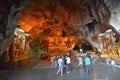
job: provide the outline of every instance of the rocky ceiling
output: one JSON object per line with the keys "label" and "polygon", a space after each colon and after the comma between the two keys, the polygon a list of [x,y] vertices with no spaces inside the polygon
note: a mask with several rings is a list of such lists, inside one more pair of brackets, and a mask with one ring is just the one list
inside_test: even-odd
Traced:
{"label": "rocky ceiling", "polygon": [[[89,25],[104,24],[104,25],[109,23],[110,16],[110,12],[109,11],[102,0],[84,0],[85,1],[81,0],[32,0],[30,4],[22,11],[19,22],[19,26],[27,32],[29,33],[31,31],[36,27],[38,27],[42,29],[50,27],[50,28],[54,27],[58,28],[58,27],[62,29],[66,32],[69,33],[73,32],[79,27],[83,27],[88,26],[89,32],[92,26],[89,26]],[[99,32],[106,30],[104,29]],[[102,26],[101,28],[103,28]],[[90,24],[91,23],[93,24]]]}
{"label": "rocky ceiling", "polygon": [[120,0],[104,0],[106,4],[110,10],[111,11],[111,15],[110,24],[114,26],[116,30],[120,30]]}
{"label": "rocky ceiling", "polygon": [[56,32],[57,33],[55,29],[59,28],[60,29],[63,31],[64,31],[65,35],[63,36],[73,35],[81,39],[88,40],[86,39],[94,37],[101,33],[106,31],[108,29],[107,25],[109,24],[110,16],[111,15],[109,10],[106,6],[104,2],[101,0],[32,0],[30,4],[28,6],[24,8],[21,14],[19,22],[19,27],[23,29],[25,32],[29,33],[31,38],[34,39],[37,37],[33,36],[34,35],[44,34],[41,36],[51,36],[51,32],[52,33]]}
{"label": "rocky ceiling", "polygon": [[[88,39],[90,40],[99,34],[106,31],[108,28],[109,23],[111,15],[110,11],[109,10],[105,4],[103,0],[0,0],[0,28],[1,26],[0,33],[0,44],[3,46],[0,46],[0,52],[2,53],[6,48],[12,41],[13,35],[14,35],[14,31],[17,25],[21,28],[26,32],[30,34],[30,38],[33,40],[35,39],[34,35],[38,35],[38,37],[40,33],[43,36],[51,36],[50,32],[51,33],[58,30],[59,29],[61,29],[63,33],[62,33],[61,37],[68,36],[73,35],[79,38],[80,39],[88,41]],[[109,7],[109,1],[105,0]],[[113,0],[109,0],[111,1]],[[20,14],[21,12],[21,16]],[[19,23],[18,21],[19,19]],[[63,35],[64,32],[64,36]]]}

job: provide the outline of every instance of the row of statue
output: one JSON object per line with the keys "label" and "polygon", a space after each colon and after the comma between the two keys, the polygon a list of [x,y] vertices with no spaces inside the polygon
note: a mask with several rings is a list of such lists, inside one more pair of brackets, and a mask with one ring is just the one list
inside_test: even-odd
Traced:
{"label": "row of statue", "polygon": [[[118,40],[114,42],[112,41],[108,38],[104,38],[104,47],[102,51],[100,52],[104,55],[107,55],[107,57],[112,58],[116,58],[120,57],[120,40],[118,38]],[[113,37],[114,37],[114,36],[113,35]],[[116,40],[116,37],[115,38]]]}

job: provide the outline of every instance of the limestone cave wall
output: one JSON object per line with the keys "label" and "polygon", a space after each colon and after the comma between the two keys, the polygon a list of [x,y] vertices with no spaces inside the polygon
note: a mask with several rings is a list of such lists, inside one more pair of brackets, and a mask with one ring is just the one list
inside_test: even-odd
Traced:
{"label": "limestone cave wall", "polygon": [[0,54],[4,52],[4,50],[5,52],[8,46],[9,46],[13,39],[15,28],[17,27],[20,14],[23,8],[28,4],[29,4],[30,1],[28,0],[0,0]]}
{"label": "limestone cave wall", "polygon": [[[47,36],[51,36],[49,33],[49,27],[50,29],[52,28],[51,32],[56,32],[57,36],[58,35],[56,29],[58,28],[64,31],[65,36],[69,36],[70,35],[78,37],[80,39],[87,40],[90,38],[97,36],[98,34],[103,32],[107,30],[108,29],[107,25],[109,24],[110,16],[111,15],[109,10],[106,6],[103,0],[16,0],[8,0],[6,1],[2,0],[0,3],[0,29],[0,49],[1,53],[6,49],[8,45],[12,42],[12,38],[14,34],[14,30],[17,25],[30,35],[30,39],[34,40],[36,36],[43,32],[44,30],[44,34],[42,34],[42,36],[49,35]],[[28,6],[27,4],[31,1],[31,2]],[[21,12],[21,16],[20,14]],[[19,19],[19,23],[18,21]]]}
{"label": "limestone cave wall", "polygon": [[[97,36],[99,34],[106,31],[108,28],[107,26],[109,23],[110,16],[111,14],[109,10],[105,4],[104,1],[100,0],[32,0],[30,4],[22,11],[19,22],[20,27],[26,31],[24,32],[30,33],[30,36],[32,39],[36,37],[33,36],[36,35],[36,36],[43,32],[45,33],[41,36],[47,36],[51,37],[51,33],[56,33],[58,36],[56,29],[58,28],[64,31],[65,35],[65,36],[72,35],[77,37],[80,39],[86,40],[87,41],[89,39],[94,41],[93,38]],[[96,39],[97,41],[97,38]]]}

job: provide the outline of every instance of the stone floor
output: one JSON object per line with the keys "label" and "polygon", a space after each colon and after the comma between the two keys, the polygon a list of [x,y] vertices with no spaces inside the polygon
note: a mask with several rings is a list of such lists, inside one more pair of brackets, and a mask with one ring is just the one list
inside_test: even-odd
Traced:
{"label": "stone floor", "polygon": [[53,67],[50,66],[50,64],[46,65],[46,63],[45,66],[47,67],[42,66],[41,68],[41,65],[43,64],[44,66],[44,63],[42,63],[40,61],[40,63],[35,66],[31,68],[24,69],[10,70],[0,70],[0,80],[120,80],[120,67],[114,66],[110,66],[109,64],[109,66],[102,62],[98,62],[94,64],[92,64],[92,72],[90,73],[86,73],[85,71],[85,67],[79,68],[81,67],[76,66],[72,66],[72,71],[71,75],[70,72],[68,75],[65,71],[63,76],[57,75],[56,74],[57,69]]}

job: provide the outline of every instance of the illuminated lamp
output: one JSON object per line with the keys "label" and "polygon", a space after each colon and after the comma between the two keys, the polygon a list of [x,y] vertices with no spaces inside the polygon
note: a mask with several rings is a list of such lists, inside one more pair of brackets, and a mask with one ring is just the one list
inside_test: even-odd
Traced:
{"label": "illuminated lamp", "polygon": [[81,52],[84,50],[80,49],[80,53]]}
{"label": "illuminated lamp", "polygon": [[103,36],[105,34],[101,33],[103,34],[99,34],[98,36]]}
{"label": "illuminated lamp", "polygon": [[15,31],[14,35],[18,35]]}
{"label": "illuminated lamp", "polygon": [[29,36],[29,34],[25,33],[25,36]]}
{"label": "illuminated lamp", "polygon": [[105,32],[111,32],[113,30],[110,29]]}
{"label": "illuminated lamp", "polygon": [[17,29],[21,32],[23,32],[25,31],[21,29]]}

